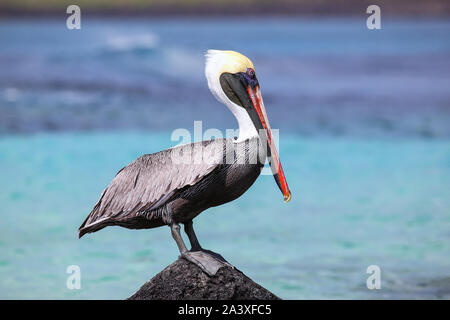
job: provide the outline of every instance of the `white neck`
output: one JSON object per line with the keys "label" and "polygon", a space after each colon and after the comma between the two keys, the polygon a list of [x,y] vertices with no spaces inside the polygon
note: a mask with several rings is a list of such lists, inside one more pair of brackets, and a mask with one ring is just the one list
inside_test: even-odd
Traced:
{"label": "white neck", "polygon": [[250,117],[245,109],[231,101],[224,92],[220,84],[219,78],[222,65],[220,61],[221,57],[219,53],[215,53],[213,50],[208,51],[205,72],[208,83],[209,89],[217,99],[228,107],[238,121],[239,129],[239,135],[237,140],[235,140],[236,143],[244,141],[258,136],[258,133]]}

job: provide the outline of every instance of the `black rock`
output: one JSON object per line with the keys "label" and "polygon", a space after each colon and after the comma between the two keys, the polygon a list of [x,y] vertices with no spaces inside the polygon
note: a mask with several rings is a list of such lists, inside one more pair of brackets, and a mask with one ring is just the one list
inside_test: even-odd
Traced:
{"label": "black rock", "polygon": [[208,300],[280,300],[278,297],[253,281],[237,269],[226,266],[219,269],[215,275],[211,277],[204,273],[199,267],[183,258],[179,258],[146,283],[134,294],[128,300],[189,300],[193,299]]}

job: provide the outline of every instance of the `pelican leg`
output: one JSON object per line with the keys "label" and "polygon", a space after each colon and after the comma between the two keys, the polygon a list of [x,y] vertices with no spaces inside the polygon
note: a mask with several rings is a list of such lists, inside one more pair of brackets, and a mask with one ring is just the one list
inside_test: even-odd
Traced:
{"label": "pelican leg", "polygon": [[181,254],[183,255],[184,253],[188,252],[187,248],[184,242],[180,233],[180,228],[179,224],[175,223],[174,223],[170,225],[172,236],[176,242],[177,245]]}
{"label": "pelican leg", "polygon": [[184,229],[186,233],[188,236],[191,246],[191,251],[201,251],[202,249],[201,245],[200,245],[193,228],[193,222],[191,219],[190,221],[185,223],[184,225]]}
{"label": "pelican leg", "polygon": [[[182,257],[196,265],[204,272],[209,276],[214,276],[221,267],[226,266],[233,267],[224,261],[222,257],[223,261],[218,258],[220,256],[210,251],[202,250],[195,235],[193,232],[192,223],[187,227],[185,226],[189,231],[188,235],[194,250],[199,250],[197,251],[188,251],[180,233],[180,227],[178,223],[174,223],[170,225],[172,236],[176,242],[179,249]],[[213,255],[219,256],[217,258]]]}

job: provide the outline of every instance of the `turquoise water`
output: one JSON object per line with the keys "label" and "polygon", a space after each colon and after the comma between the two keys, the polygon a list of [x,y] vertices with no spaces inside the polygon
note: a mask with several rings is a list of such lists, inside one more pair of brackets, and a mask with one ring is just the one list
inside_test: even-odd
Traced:
{"label": "turquoise water", "polygon": [[[159,151],[177,144],[169,139],[174,128],[193,128],[193,120],[203,120],[203,128],[236,128],[232,115],[209,94],[203,74],[205,49],[233,49],[247,54],[254,62],[272,127],[280,130],[280,155],[294,199],[286,205],[272,177],[262,175],[250,190],[234,202],[203,212],[195,221],[196,231],[203,246],[219,253],[254,280],[285,299],[336,298],[390,299],[407,298],[450,298],[450,58],[450,22],[442,20],[383,20],[383,30],[368,31],[364,19],[249,18],[178,19],[92,19],[85,17],[80,31],[68,31],[60,20],[2,20],[0,28],[0,299],[124,299],[136,291],[143,283],[177,258],[178,251],[167,227],[140,231],[111,227],[77,240],[77,230],[117,171],[142,154]],[[366,289],[367,266],[378,265],[381,269],[381,290]],[[68,290],[66,267],[77,264],[81,269],[81,290]]]}
{"label": "turquoise water", "polygon": [[[271,176],[261,176],[246,194],[234,202],[202,213],[196,220],[197,233],[204,246],[221,253],[232,263],[256,281],[284,298],[449,298],[450,162],[450,141],[398,141],[316,138],[306,138],[289,135],[282,138],[281,155],[294,198],[289,204],[284,204]],[[177,257],[177,248],[166,227],[151,230],[131,231],[117,227],[105,229],[81,240],[77,239],[77,229],[117,170],[146,151],[153,152],[170,146],[169,134],[129,133],[93,133],[7,137],[0,140],[0,161],[2,217],[1,230],[0,292],[2,298],[124,298]],[[366,267],[373,264],[379,265],[382,271],[382,290],[374,292],[365,289]],[[70,291],[65,287],[67,265],[80,265],[82,277],[82,289]]]}

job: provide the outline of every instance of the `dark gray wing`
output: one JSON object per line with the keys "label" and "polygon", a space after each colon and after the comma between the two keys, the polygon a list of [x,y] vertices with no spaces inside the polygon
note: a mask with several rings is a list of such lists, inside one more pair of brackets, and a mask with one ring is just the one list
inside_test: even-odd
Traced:
{"label": "dark gray wing", "polygon": [[194,185],[210,173],[218,166],[224,163],[224,153],[226,140],[222,139],[206,141],[179,146],[153,154],[144,155],[119,171],[111,183],[103,192],[99,200],[89,215],[80,227],[80,236],[85,233],[81,231],[106,220],[122,220],[134,217],[137,213],[154,209],[162,205],[178,191],[189,185]]}

